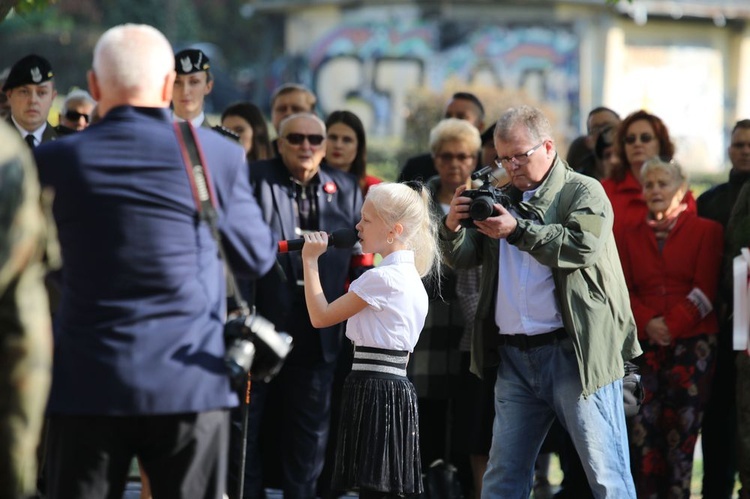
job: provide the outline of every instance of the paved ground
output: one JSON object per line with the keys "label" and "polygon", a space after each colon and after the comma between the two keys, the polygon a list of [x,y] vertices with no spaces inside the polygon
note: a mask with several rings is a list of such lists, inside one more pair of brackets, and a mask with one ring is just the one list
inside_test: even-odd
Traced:
{"label": "paved ground", "polygon": [[[132,481],[127,484],[123,499],[140,499],[140,482]],[[266,495],[267,499],[283,499],[283,495],[281,490],[275,489],[266,489]],[[341,497],[341,499],[356,499],[359,497],[356,495],[346,495]]]}

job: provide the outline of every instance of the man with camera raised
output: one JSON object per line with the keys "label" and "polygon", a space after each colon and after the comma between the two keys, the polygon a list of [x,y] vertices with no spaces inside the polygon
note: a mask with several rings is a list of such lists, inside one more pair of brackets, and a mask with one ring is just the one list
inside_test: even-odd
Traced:
{"label": "man with camera raised", "polygon": [[511,180],[507,190],[513,205],[508,208],[496,202],[494,215],[482,220],[472,220],[476,228],[462,228],[461,221],[469,218],[470,198],[463,196],[464,186],[457,189],[441,233],[449,261],[458,268],[483,264],[483,275],[472,346],[472,370],[479,375],[486,366],[498,365],[495,389],[495,417],[489,463],[483,482],[483,497],[528,497],[531,492],[534,461],[555,415],[570,434],[583,463],[595,497],[636,498],[629,465],[627,433],[623,405],[623,362],[641,354],[629,302],[628,294],[612,234],[613,213],[603,189],[597,181],[574,172],[556,153],[548,119],[536,108],[523,106],[507,110],[496,124],[494,139],[499,160]]}
{"label": "man with camera raised", "polygon": [[47,470],[49,498],[96,498],[121,496],[132,458],[137,455],[147,474],[155,497],[216,499],[224,494],[228,452],[229,408],[238,404],[226,371],[223,330],[226,313],[223,265],[211,229],[199,214],[203,206],[197,192],[209,192],[228,263],[236,273],[252,278],[268,272],[275,260],[275,243],[249,188],[244,150],[236,143],[201,127],[194,130],[209,188],[198,189],[193,163],[186,163],[168,110],[175,76],[173,51],[167,39],[151,26],[127,24],[109,29],[97,42],[88,78],[91,95],[97,100],[101,123],[66,138],[35,148],[41,183],[55,190],[54,213],[63,255],[62,296],[55,326],[54,365],[49,407]]}

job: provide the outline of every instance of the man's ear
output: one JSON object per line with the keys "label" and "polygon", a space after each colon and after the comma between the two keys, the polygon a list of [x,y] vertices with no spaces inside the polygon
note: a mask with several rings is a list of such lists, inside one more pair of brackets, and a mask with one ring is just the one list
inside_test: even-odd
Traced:
{"label": "man's ear", "polygon": [[164,81],[164,85],[162,91],[162,99],[166,105],[169,105],[172,101],[175,79],[176,81],[176,72],[172,69],[166,76]]}
{"label": "man's ear", "polygon": [[92,69],[87,72],[87,79],[89,90],[89,92],[95,101],[99,101],[101,97],[101,93],[100,89],[96,75]]}

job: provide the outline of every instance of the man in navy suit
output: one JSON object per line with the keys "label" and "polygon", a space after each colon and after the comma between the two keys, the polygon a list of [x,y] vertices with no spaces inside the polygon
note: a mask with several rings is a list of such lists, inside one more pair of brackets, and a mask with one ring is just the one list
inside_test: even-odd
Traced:
{"label": "man in navy suit", "polygon": [[[278,330],[287,332],[293,336],[295,345],[278,376],[269,384],[254,380],[251,393],[245,497],[263,497],[263,484],[260,468],[258,437],[262,434],[271,444],[264,448],[264,464],[269,462],[267,449],[278,449],[280,453],[284,498],[314,498],[316,483],[323,465],[329,428],[331,391],[337,358],[342,346],[343,331],[341,325],[320,329],[312,327],[305,305],[300,251],[278,255],[282,272],[276,269],[257,281],[254,302],[259,313],[273,322]],[[299,113],[286,117],[279,125],[279,158],[251,163],[251,184],[264,218],[281,240],[301,238],[304,232],[321,230],[329,232],[344,228],[354,228],[360,217],[362,195],[354,176],[321,164],[325,153],[325,124],[313,114]],[[345,292],[353,250],[331,248],[320,260],[323,289],[328,299],[333,300]],[[266,397],[279,412],[280,429],[271,430],[266,417],[260,432]]]}
{"label": "man in navy suit", "polygon": [[[137,455],[147,474],[155,497],[216,499],[224,494],[228,443],[228,409],[237,404],[224,364],[225,283],[222,263],[209,227],[199,219],[189,177],[168,112],[175,77],[173,53],[165,36],[148,25],[122,25],[105,32],[96,45],[88,83],[103,120],[81,132],[35,149],[41,183],[55,190],[54,212],[63,256],[61,303],[56,320],[53,378],[49,405],[48,498],[121,497],[132,457]],[[219,229],[231,268],[248,279],[265,274],[275,262],[275,243],[249,188],[244,151],[235,143],[208,130],[196,129],[214,194]]]}

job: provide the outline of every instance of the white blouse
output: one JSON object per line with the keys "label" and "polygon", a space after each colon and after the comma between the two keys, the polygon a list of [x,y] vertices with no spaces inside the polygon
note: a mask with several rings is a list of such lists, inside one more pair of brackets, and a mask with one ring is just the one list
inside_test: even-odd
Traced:
{"label": "white blouse", "polygon": [[346,336],[357,346],[364,346],[412,352],[423,328],[428,308],[428,296],[414,263],[414,253],[408,249],[392,253],[383,259],[378,266],[367,271],[350,284],[349,291],[355,293],[369,305],[347,321]]}

